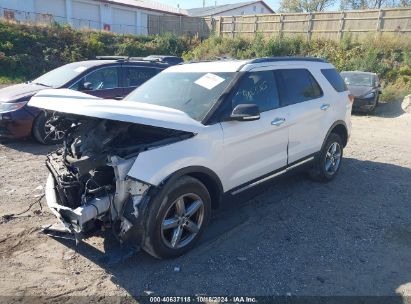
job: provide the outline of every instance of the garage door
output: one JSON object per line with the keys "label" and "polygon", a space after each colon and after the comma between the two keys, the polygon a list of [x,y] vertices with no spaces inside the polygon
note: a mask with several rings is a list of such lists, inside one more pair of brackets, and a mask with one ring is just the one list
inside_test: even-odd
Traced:
{"label": "garage door", "polygon": [[89,4],[90,3],[85,3],[78,1],[72,1],[72,17],[73,25],[77,27],[84,28],[84,27],[89,28],[101,29],[100,18],[100,9],[99,5]]}
{"label": "garage door", "polygon": [[113,26],[112,29],[114,32],[121,33],[136,33],[136,15],[135,11],[124,10],[122,9],[113,8],[112,13]]}

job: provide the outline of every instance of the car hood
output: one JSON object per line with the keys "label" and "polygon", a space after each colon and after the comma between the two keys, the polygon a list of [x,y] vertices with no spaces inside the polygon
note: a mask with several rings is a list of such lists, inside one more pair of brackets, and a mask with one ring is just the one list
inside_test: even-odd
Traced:
{"label": "car hood", "polygon": [[367,86],[359,86],[347,85],[348,88],[351,94],[352,94],[356,97],[361,97],[373,91],[374,89],[374,88]]}
{"label": "car hood", "polygon": [[84,116],[127,122],[164,128],[178,130],[195,133],[199,133],[205,126],[192,118],[182,111],[166,107],[137,102],[115,100],[98,98],[90,95],[67,89],[54,89],[52,90],[43,90],[30,99],[29,106],[36,107],[53,111]]}
{"label": "car hood", "polygon": [[10,86],[0,89],[0,102],[13,102],[25,97],[30,97],[41,90],[45,89],[47,87],[39,85],[38,85],[31,83],[21,83],[23,84],[19,84]]}

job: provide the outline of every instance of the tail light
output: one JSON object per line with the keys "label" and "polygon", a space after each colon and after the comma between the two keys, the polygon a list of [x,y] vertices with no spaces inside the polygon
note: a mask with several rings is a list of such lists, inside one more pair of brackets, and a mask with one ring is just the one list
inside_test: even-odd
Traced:
{"label": "tail light", "polygon": [[350,102],[353,103],[354,101],[354,95],[350,94],[348,96]]}

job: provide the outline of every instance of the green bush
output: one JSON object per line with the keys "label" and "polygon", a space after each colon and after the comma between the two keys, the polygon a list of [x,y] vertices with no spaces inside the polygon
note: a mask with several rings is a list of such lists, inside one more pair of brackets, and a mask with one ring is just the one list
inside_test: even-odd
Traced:
{"label": "green bush", "polygon": [[304,37],[297,36],[290,38],[273,37],[268,40],[258,33],[254,39],[211,37],[201,42],[197,37],[180,37],[170,34],[159,36],[141,36],[114,34],[107,32],[83,31],[75,30],[68,26],[57,25],[49,27],[22,25],[0,22],[0,82],[23,80],[29,80],[66,63],[94,58],[98,55],[146,56],[152,54],[167,54],[183,56],[184,60],[195,60],[214,59],[218,57],[229,57],[241,59],[270,56],[312,56],[324,58],[335,65],[338,70],[360,70],[378,73],[382,80],[384,94],[383,99],[387,100],[411,93],[410,81],[411,73],[411,38],[400,35],[385,36],[381,37],[371,36],[364,40],[355,40],[349,35],[345,35],[341,42],[326,40],[314,40],[307,42]]}
{"label": "green bush", "polygon": [[219,37],[212,37],[202,42],[199,46],[184,54],[184,58],[190,60],[198,60],[209,59],[223,55],[241,59],[246,58],[266,56],[311,56],[324,58],[335,65],[338,70],[358,70],[374,72],[380,75],[385,93],[383,95],[384,100],[394,99],[411,93],[410,82],[405,76],[411,76],[411,38],[404,36],[391,36],[375,37],[371,36],[364,40],[358,41],[348,35],[340,42],[328,40],[314,40],[307,42],[303,37],[283,38],[275,37],[265,40],[260,34],[255,39],[249,40],[240,38],[230,39],[223,39]]}
{"label": "green bush", "polygon": [[180,37],[169,34],[161,36],[146,36],[124,35],[102,32],[76,30],[68,26],[55,25],[50,27],[16,24],[0,22],[0,76],[2,82],[19,80],[30,80],[50,70],[69,62],[92,59],[99,55],[111,55],[144,56],[152,54],[164,54],[181,55],[199,42],[194,38]]}

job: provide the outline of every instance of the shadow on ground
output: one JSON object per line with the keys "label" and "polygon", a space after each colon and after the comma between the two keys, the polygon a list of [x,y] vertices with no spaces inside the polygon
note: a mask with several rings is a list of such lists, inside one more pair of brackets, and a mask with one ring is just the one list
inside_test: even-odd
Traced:
{"label": "shadow on ground", "polygon": [[0,139],[0,144],[7,147],[7,148],[18,151],[35,155],[45,155],[52,151],[56,150],[57,146],[55,145],[43,145],[39,143],[32,138],[29,138],[24,140],[16,139]]}
{"label": "shadow on ground", "polygon": [[359,113],[353,113],[354,115],[363,116],[374,116],[384,118],[395,118],[400,116],[406,113],[402,108],[403,100],[398,100],[400,101],[395,101],[383,103],[382,102],[377,106],[373,112],[369,114]]}
{"label": "shadow on ground", "polygon": [[[411,282],[411,224],[410,209],[411,169],[389,164],[351,159],[346,159],[338,177],[333,182],[326,184],[315,183],[305,178],[304,173],[283,178],[254,190],[258,195],[253,198],[243,196],[239,201],[229,203],[228,207],[216,213],[200,244],[186,255],[176,259],[160,261],[140,252],[123,262],[110,265],[101,262],[103,253],[85,243],[76,247],[72,241],[59,241],[77,251],[112,274],[112,280],[134,296],[142,296],[148,291],[156,295],[192,295],[197,294],[220,295],[313,295],[339,296],[344,295],[367,296],[391,296],[396,294],[399,286]],[[113,252],[119,247],[111,237],[106,240],[106,252]],[[402,303],[402,298],[391,298],[390,303]]]}

